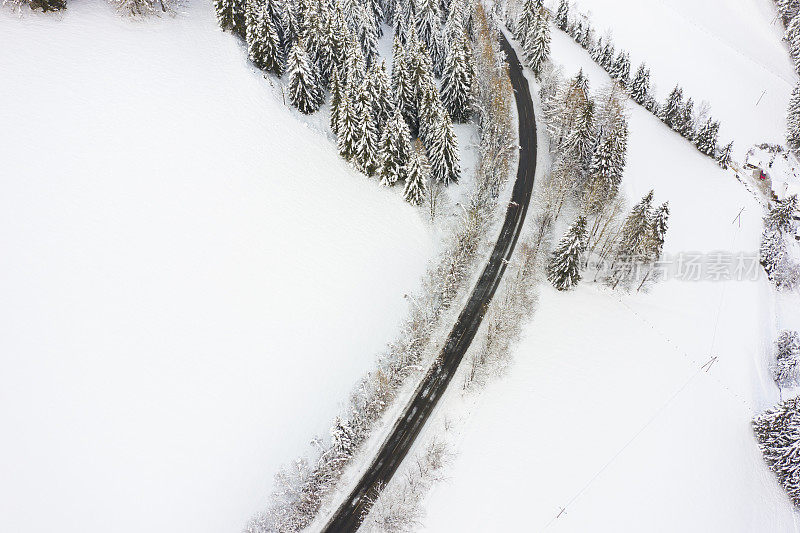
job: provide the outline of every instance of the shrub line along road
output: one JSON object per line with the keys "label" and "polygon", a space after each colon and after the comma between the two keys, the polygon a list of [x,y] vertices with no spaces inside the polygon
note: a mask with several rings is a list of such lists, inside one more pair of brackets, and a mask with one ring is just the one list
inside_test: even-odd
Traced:
{"label": "shrub line along road", "polygon": [[458,368],[480,325],[487,308],[500,282],[520,234],[531,198],[537,157],[536,123],[529,85],[522,72],[522,67],[516,54],[502,32],[499,39],[508,59],[510,80],[514,89],[518,116],[520,150],[517,176],[503,226],[491,255],[466,305],[449,335],[441,353],[415,391],[413,396],[380,448],[372,463],[348,497],[340,506],[323,529],[325,533],[356,532],[380,489],[388,483],[404,459]]}

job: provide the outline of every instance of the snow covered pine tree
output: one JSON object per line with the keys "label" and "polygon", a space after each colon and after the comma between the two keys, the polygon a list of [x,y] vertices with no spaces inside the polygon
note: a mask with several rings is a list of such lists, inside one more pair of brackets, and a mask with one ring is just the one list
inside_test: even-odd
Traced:
{"label": "snow covered pine tree", "polygon": [[796,386],[798,383],[798,365],[800,365],[800,335],[795,331],[784,330],[780,334],[775,345],[775,354],[776,358],[774,372],[775,381],[780,387]]}
{"label": "snow covered pine tree", "polygon": [[555,23],[557,27],[563,31],[567,31],[569,23],[569,7],[568,0],[560,0],[557,12],[555,18]]}
{"label": "snow covered pine tree", "polygon": [[661,120],[669,127],[678,132],[682,121],[684,104],[683,103],[683,93],[681,88],[676,86],[669,95],[661,111]]}
{"label": "snow covered pine tree", "polygon": [[723,170],[727,170],[732,160],[732,155],[733,141],[732,141],[721,149],[718,154],[716,159],[718,164]]}
{"label": "snow covered pine tree", "polygon": [[752,420],[756,437],[766,462],[773,471],[796,506],[800,507],[800,398],[791,398]]}
{"label": "snow covered pine tree", "polygon": [[793,195],[777,201],[770,209],[764,220],[765,227],[771,230],[781,232],[785,232],[791,229],[793,225],[793,215],[800,207],[797,195]]}
{"label": "snow covered pine tree", "polygon": [[246,26],[245,7],[244,0],[215,0],[215,9],[219,25],[224,30],[229,30],[244,40],[246,37]]}
{"label": "snow covered pine tree", "polygon": [[431,123],[428,127],[431,132],[428,152],[432,175],[439,183],[447,185],[460,179],[460,168],[456,137],[449,117],[446,111],[437,106],[434,112],[434,116],[430,119]]}
{"label": "snow covered pine tree", "polygon": [[695,138],[694,143],[700,152],[711,157],[715,157],[717,149],[717,139],[719,127],[719,123],[710,118],[708,118],[706,122],[700,128]]}
{"label": "snow covered pine tree", "polygon": [[25,5],[26,5],[33,10],[39,10],[43,12],[56,11],[65,9],[67,5],[66,0],[8,0],[5,2],[0,2],[0,5],[10,4],[12,9],[18,9]]}
{"label": "snow covered pine tree", "polygon": [[547,277],[556,289],[562,291],[572,289],[581,279],[580,271],[583,261],[582,257],[586,249],[587,244],[586,225],[586,217],[580,216],[565,235],[552,255],[547,266]]}
{"label": "snow covered pine tree", "polygon": [[278,31],[274,22],[269,2],[264,2],[260,8],[254,5],[250,6],[252,10],[248,13],[246,33],[249,57],[258,68],[280,76],[283,72],[284,54]]}
{"label": "snow covered pine tree", "polygon": [[650,72],[644,63],[639,65],[633,80],[630,85],[630,93],[633,100],[643,106],[647,103],[650,97]]}
{"label": "snow covered pine tree", "polygon": [[314,113],[319,109],[323,101],[323,96],[315,66],[310,60],[302,42],[300,41],[293,46],[288,58],[289,88],[289,101],[304,114]]}
{"label": "snow covered pine tree", "polygon": [[800,151],[800,83],[794,89],[791,96],[787,118],[787,144],[790,149],[795,152]]}
{"label": "snow covered pine tree", "polygon": [[549,57],[550,53],[550,42],[551,40],[549,22],[547,12],[544,8],[540,8],[535,11],[533,20],[528,29],[528,33],[523,42],[524,55],[529,66],[537,77],[540,75],[543,66]]}
{"label": "snow covered pine tree", "polygon": [[769,280],[774,280],[775,272],[779,269],[781,264],[785,259],[786,252],[785,246],[781,232],[769,228],[765,228],[760,247],[760,262]]}
{"label": "snow covered pine tree", "polygon": [[408,127],[398,107],[384,129],[379,146],[379,156],[380,164],[377,171],[383,185],[392,185],[405,179],[406,169],[412,149]]}
{"label": "snow covered pine tree", "polygon": [[410,156],[410,159],[406,168],[406,183],[403,194],[406,201],[416,206],[421,205],[426,195],[427,183],[430,176],[430,170],[424,148],[421,141],[417,140]]}
{"label": "snow covered pine tree", "polygon": [[467,122],[472,114],[473,103],[472,86],[474,77],[474,73],[470,57],[469,40],[463,32],[449,47],[442,79],[442,100],[452,119],[457,122]]}

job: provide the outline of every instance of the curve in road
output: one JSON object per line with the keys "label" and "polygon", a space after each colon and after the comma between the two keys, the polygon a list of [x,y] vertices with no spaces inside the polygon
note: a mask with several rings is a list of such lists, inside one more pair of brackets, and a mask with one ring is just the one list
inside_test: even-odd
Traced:
{"label": "curve in road", "polygon": [[521,232],[531,197],[536,166],[537,150],[536,124],[530,90],[517,55],[502,32],[499,40],[509,62],[509,73],[515,94],[519,126],[520,156],[516,180],[502,229],[489,259],[467,303],[450,333],[441,353],[415,391],[412,398],[388,435],[370,466],[348,497],[340,506],[322,530],[326,533],[356,532],[371,507],[372,501],[382,487],[388,483],[408,452],[447,387],[478,330],[488,305],[497,289]]}

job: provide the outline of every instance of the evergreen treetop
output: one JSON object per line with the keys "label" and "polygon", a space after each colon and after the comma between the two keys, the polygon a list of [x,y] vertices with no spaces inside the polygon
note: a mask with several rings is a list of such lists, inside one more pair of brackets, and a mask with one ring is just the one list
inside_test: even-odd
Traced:
{"label": "evergreen treetop", "polygon": [[406,184],[404,190],[404,199],[413,205],[421,205],[427,192],[427,182],[430,175],[430,171],[424,148],[419,140],[417,140],[410,156],[406,169]]}
{"label": "evergreen treetop", "polygon": [[572,289],[581,279],[581,266],[583,262],[582,256],[587,249],[586,218],[581,215],[570,228],[552,254],[547,266],[547,277],[556,289],[562,291]]}
{"label": "evergreen treetop", "polygon": [[290,102],[304,114],[308,114],[316,112],[322,104],[324,98],[315,66],[310,60],[303,46],[302,41],[298,41],[293,47],[289,55],[288,64],[289,83],[288,88]]}

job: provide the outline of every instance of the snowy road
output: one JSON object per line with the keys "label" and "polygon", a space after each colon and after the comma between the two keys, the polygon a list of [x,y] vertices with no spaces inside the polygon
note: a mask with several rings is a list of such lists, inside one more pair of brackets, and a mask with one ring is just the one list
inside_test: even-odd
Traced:
{"label": "snowy road", "polygon": [[490,257],[466,305],[449,335],[442,352],[419,385],[410,401],[379,450],[367,471],[324,528],[325,532],[352,532],[358,529],[378,491],[389,482],[407,454],[452,378],[480,325],[486,310],[501,280],[522,229],[532,192],[537,153],[536,125],[530,89],[517,56],[505,37],[501,34],[501,44],[509,60],[509,73],[516,95],[519,124],[520,158],[517,176],[503,227]]}

